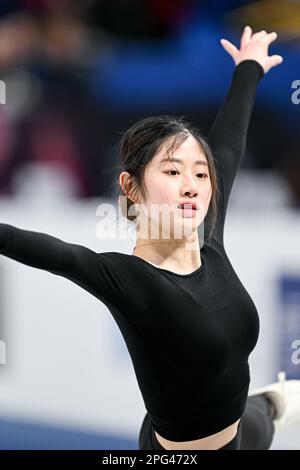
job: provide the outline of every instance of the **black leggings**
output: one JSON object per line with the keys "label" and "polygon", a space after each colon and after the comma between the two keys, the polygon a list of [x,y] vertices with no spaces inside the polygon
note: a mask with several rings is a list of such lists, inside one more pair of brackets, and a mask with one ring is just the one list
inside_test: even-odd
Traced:
{"label": "black leggings", "polygon": [[[224,446],[217,450],[268,450],[273,440],[274,432],[274,425],[270,409],[270,403],[263,394],[253,396],[248,396],[245,410],[239,423],[237,433],[233,439]],[[166,450],[158,441],[155,435],[153,426],[152,426],[148,412],[147,412],[142,423],[139,435],[139,450]]]}

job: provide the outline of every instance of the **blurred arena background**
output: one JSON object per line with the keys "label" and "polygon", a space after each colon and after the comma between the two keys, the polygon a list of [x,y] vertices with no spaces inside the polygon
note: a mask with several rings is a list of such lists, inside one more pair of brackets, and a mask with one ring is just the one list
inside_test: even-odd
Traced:
{"label": "blurred arena background", "polygon": [[[139,118],[152,114],[182,114],[206,135],[229,85],[234,66],[232,60],[219,43],[222,36],[236,43],[244,26],[248,24],[255,30],[277,31],[278,39],[269,52],[283,55],[285,62],[265,76],[260,84],[249,132],[247,150],[231,195],[225,236],[226,247],[234,267],[258,308],[261,324],[259,343],[250,358],[253,388],[275,381],[278,370],[285,370],[288,378],[300,378],[300,284],[300,132],[300,1],[166,0],[2,0],[0,4],[0,78],[2,82],[0,112],[0,203],[1,221],[26,229],[47,233],[73,243],[83,244],[98,252],[111,251],[132,252],[134,239],[122,217],[108,225],[112,236],[104,237],[104,226],[96,210],[101,203],[110,203],[117,213],[118,143],[121,133]],[[145,410],[126,345],[108,310],[95,298],[67,280],[21,264],[2,256],[0,262],[0,449],[137,449],[138,434]],[[271,449],[300,449],[299,426],[277,433]]]}

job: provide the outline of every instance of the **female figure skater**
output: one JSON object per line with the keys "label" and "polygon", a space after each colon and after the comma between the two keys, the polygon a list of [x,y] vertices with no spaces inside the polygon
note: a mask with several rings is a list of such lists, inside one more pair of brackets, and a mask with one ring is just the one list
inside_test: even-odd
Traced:
{"label": "female figure skater", "polygon": [[[224,223],[229,196],[244,150],[247,131],[257,85],[262,76],[283,60],[280,56],[268,56],[268,47],[276,38],[276,34],[263,31],[254,34],[247,26],[242,34],[240,49],[224,39],[221,44],[234,60],[236,66],[229,91],[206,142],[196,129],[182,119],[169,116],[147,117],[134,125],[122,136],[121,145],[123,171],[119,177],[120,188],[136,209],[137,243],[132,255],[115,252],[95,252],[83,246],[69,243],[43,233],[24,230],[7,224],[0,224],[0,253],[23,263],[67,278],[95,296],[108,307],[124,336],[147,411],[139,433],[139,449],[197,450],[206,449],[269,449],[275,428],[300,418],[300,381],[289,380],[271,384],[248,395],[250,379],[248,358],[258,339],[259,320],[255,305],[238,278],[226,254],[223,239]],[[197,230],[205,217],[204,238],[201,249]],[[169,216],[173,225],[166,228],[164,222]],[[156,231],[156,235],[149,234],[149,223]]]}

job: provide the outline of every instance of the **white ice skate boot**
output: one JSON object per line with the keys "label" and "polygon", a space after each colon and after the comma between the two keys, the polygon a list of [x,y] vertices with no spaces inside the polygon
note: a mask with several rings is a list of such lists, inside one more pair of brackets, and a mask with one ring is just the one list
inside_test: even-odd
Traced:
{"label": "white ice skate boot", "polygon": [[247,395],[251,396],[264,393],[273,404],[275,408],[275,415],[274,420],[275,430],[282,429],[289,425],[300,424],[300,380],[286,380],[286,375],[284,371],[278,372],[278,382],[273,383],[261,388],[254,390]]}

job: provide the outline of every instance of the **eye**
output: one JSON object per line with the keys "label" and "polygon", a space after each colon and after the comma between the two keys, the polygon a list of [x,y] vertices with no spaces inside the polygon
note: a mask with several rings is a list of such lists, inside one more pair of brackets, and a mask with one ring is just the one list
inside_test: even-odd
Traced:
{"label": "eye", "polygon": [[[200,176],[200,179],[204,179],[208,177],[208,175],[204,173],[199,173],[201,174],[197,174],[197,176]],[[165,172],[166,174],[173,173],[178,173],[179,175],[179,172],[175,170],[170,170]]]}
{"label": "eye", "polygon": [[200,176],[202,175],[204,177],[200,179],[203,179],[208,177],[208,175],[207,174],[201,173],[202,174],[198,174],[197,176],[201,175]]}

